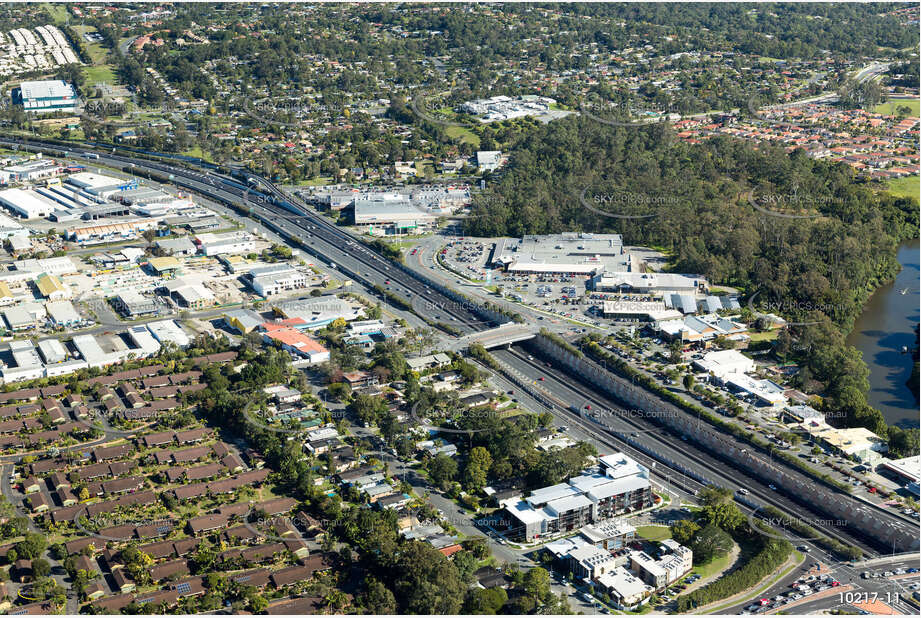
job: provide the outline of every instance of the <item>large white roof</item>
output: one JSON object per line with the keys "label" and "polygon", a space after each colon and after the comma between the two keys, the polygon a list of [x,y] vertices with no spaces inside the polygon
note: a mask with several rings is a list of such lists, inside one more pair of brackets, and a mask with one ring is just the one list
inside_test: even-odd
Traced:
{"label": "large white roof", "polygon": [[529,504],[536,505],[542,505],[553,500],[580,494],[579,490],[566,483],[559,484],[538,489],[533,491],[531,495],[525,499]]}
{"label": "large white roof", "polygon": [[545,509],[552,514],[560,514],[590,506],[592,505],[592,501],[588,499],[585,495],[579,494],[553,500],[547,503]]}
{"label": "large white roof", "polygon": [[632,574],[623,567],[617,567],[597,577],[596,580],[602,587],[615,591],[621,598],[630,599],[647,592],[652,592],[652,587],[647,585],[638,577]]}
{"label": "large white roof", "polygon": [[510,514],[526,525],[553,519],[553,517],[542,509],[534,509],[526,502],[520,501],[516,503],[506,503],[505,507]]}
{"label": "large white roof", "polygon": [[694,362],[700,369],[721,378],[731,374],[743,374],[754,370],[755,366],[753,361],[737,350],[722,350],[707,353],[703,358]]}
{"label": "large white roof", "polygon": [[66,98],[75,98],[75,92],[72,86],[68,83],[62,80],[44,80],[42,81],[28,81],[22,82],[20,87],[23,99]]}

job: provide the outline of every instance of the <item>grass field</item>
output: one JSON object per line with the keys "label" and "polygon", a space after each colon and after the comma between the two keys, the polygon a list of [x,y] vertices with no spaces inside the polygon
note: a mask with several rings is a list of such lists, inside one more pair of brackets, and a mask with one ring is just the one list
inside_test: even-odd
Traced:
{"label": "grass field", "polygon": [[921,114],[921,100],[917,99],[891,99],[888,102],[877,105],[874,110],[876,113],[896,115],[899,107],[908,106],[911,110],[910,116],[917,117]]}
{"label": "grass field", "polygon": [[721,557],[712,560],[708,563],[703,565],[698,565],[693,568],[693,573],[699,574],[703,578],[709,577],[724,570],[729,566],[731,557],[731,552]]}
{"label": "grass field", "polygon": [[298,186],[320,186],[334,183],[332,177],[318,177],[312,179],[304,180],[297,182]]}
{"label": "grass field", "polygon": [[908,177],[898,178],[888,180],[886,184],[888,192],[899,197],[919,197],[919,189],[921,189],[921,177],[917,176],[910,176]]}
{"label": "grass field", "polygon": [[[86,42],[84,38],[83,41],[91,57],[93,65],[102,65],[106,62],[107,54],[107,50],[99,43],[92,43]],[[76,25],[72,28],[82,37],[83,34],[97,32],[97,27],[85,25]]]}
{"label": "grass field", "polygon": [[55,25],[61,25],[65,23],[67,18],[67,9],[65,5],[56,3],[48,3],[43,4],[43,8],[48,14]]}
{"label": "grass field", "polygon": [[88,66],[83,68],[83,71],[86,78],[86,83],[88,86],[98,84],[103,82],[111,85],[115,84],[117,79],[114,71],[111,65],[102,65],[98,66]]}
{"label": "grass field", "polygon": [[415,163],[416,173],[423,178],[435,174],[435,168],[433,164],[429,161],[417,161]]}
{"label": "grass field", "polygon": [[207,161],[212,162],[210,154],[203,151],[200,146],[197,145],[191,149],[181,153],[186,156],[197,157],[203,159]]}
{"label": "grass field", "polygon": [[480,138],[469,129],[462,127],[451,126],[446,128],[447,135],[453,138],[459,138],[463,141],[468,143],[478,148],[480,144]]}
{"label": "grass field", "polygon": [[665,526],[658,526],[650,525],[637,527],[636,531],[637,535],[647,540],[654,541],[661,541],[672,537],[670,529]]}
{"label": "grass field", "polygon": [[780,329],[768,331],[760,332],[748,332],[752,342],[765,341],[770,341],[775,340],[778,336]]}

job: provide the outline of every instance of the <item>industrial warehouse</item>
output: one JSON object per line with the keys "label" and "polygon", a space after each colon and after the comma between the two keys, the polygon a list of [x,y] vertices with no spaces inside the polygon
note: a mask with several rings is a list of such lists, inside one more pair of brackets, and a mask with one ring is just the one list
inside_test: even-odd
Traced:
{"label": "industrial warehouse", "polygon": [[68,112],[72,113],[76,111],[77,97],[76,91],[72,85],[62,80],[53,80],[51,81],[35,81],[23,82],[18,89],[14,89],[12,96],[14,105],[21,105],[24,111],[30,113]]}

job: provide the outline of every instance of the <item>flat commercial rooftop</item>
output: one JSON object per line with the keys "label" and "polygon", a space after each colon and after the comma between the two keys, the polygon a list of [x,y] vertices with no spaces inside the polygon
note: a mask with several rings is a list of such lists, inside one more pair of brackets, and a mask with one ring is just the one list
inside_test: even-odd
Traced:
{"label": "flat commercial rooftop", "polygon": [[493,252],[491,263],[504,266],[511,272],[564,273],[590,274],[605,271],[627,271],[631,257],[624,250],[621,236],[616,234],[564,233],[544,236],[528,235],[520,239],[502,238],[498,240]]}
{"label": "flat commercial rooftop", "polygon": [[566,483],[559,484],[538,489],[533,491],[531,495],[524,499],[531,505],[539,506],[551,501],[566,497],[580,494],[578,489]]}
{"label": "flat commercial rooftop", "polygon": [[914,481],[921,481],[921,455],[893,460],[887,459],[882,462],[882,466],[897,473],[901,476]]}
{"label": "flat commercial rooftop", "polygon": [[531,524],[554,518],[542,509],[534,509],[526,502],[522,501],[513,504],[508,502],[505,506],[508,512],[524,524]]}
{"label": "flat commercial rooftop", "polygon": [[115,177],[89,172],[79,172],[71,175],[67,178],[66,183],[73,185],[81,189],[97,189],[103,187],[119,184],[123,184],[128,181],[122,181]]}
{"label": "flat commercial rooftop", "polygon": [[407,199],[402,197],[397,199],[379,200],[354,200],[354,219],[356,224],[403,222],[427,222],[436,219],[441,213],[428,212],[416,206]]}

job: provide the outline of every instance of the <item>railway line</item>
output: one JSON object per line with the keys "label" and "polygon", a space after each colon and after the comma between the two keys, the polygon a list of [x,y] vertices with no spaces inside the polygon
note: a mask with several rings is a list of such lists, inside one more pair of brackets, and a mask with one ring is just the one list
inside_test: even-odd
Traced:
{"label": "railway line", "polygon": [[[806,510],[816,517],[804,518],[802,521],[829,537],[841,542],[858,546],[870,557],[880,555],[880,549],[873,539],[869,539],[860,533],[829,524],[825,514],[813,510],[779,492],[766,487],[762,481],[737,468],[727,467],[726,462],[715,456],[695,448],[680,440],[667,437],[667,431],[623,409],[620,404],[590,387],[582,391],[569,374],[529,358],[527,354],[514,347],[510,350],[493,351],[494,355],[509,366],[523,368],[544,377],[544,393],[555,400],[558,413],[572,422],[593,427],[596,434],[601,433],[629,436],[644,446],[646,451],[669,453],[669,457],[683,466],[699,470],[717,485],[731,489],[736,493],[736,500],[747,506],[756,500],[787,513],[797,514]],[[580,414],[574,413],[567,402],[580,402],[595,407],[597,412],[607,410],[613,412],[603,418],[614,422],[608,424],[588,421]],[[748,493],[741,498],[740,489]]]}

